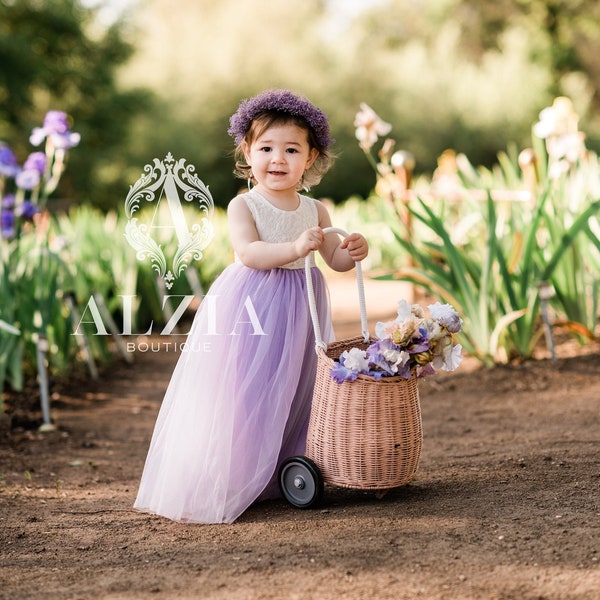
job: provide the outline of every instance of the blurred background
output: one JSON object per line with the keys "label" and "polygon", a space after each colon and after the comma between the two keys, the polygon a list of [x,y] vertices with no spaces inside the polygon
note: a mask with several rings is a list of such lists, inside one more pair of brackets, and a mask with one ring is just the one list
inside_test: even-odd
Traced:
{"label": "blurred background", "polygon": [[[596,0],[292,0],[277,2],[245,0],[0,0],[0,418],[6,404],[13,415],[25,395],[37,402],[39,388],[45,426],[49,425],[49,377],[70,376],[85,368],[93,378],[99,376],[95,363],[108,364],[116,353],[130,361],[120,338],[170,321],[165,274],[139,248],[128,245],[125,199],[148,165],[170,154],[187,162],[210,189],[215,205],[211,245],[167,286],[171,296],[194,294],[194,309],[216,277],[232,260],[225,206],[245,183],[233,177],[233,142],[225,132],[240,101],[268,88],[285,87],[308,97],[329,115],[338,161],[313,193],[328,202],[334,224],[348,231],[362,231],[369,240],[370,252],[362,266],[369,277],[403,282],[397,293],[426,304],[432,297],[455,306],[464,321],[460,338],[465,352],[486,365],[554,354],[554,334],[583,347],[600,338],[600,3]],[[178,256],[175,236],[162,247],[165,265]],[[172,225],[168,212],[155,211],[152,226]],[[369,122],[357,139],[357,112]],[[364,134],[377,134],[366,144]]]}
{"label": "blurred background", "polygon": [[315,192],[338,203],[355,194],[366,198],[373,186],[373,173],[354,137],[353,118],[364,101],[392,126],[397,146],[411,151],[416,160],[416,173],[431,174],[443,150],[450,148],[467,155],[473,164],[490,166],[506,145],[529,146],[532,126],[541,110],[560,94],[571,97],[590,150],[600,148],[600,4],[595,0],[293,0],[277,3],[254,0],[70,0],[0,0],[0,137],[19,154],[27,154],[26,132],[39,123],[48,109],[66,110],[82,138],[55,195],[60,204],[91,204],[103,210],[121,207],[130,185],[138,179],[144,165],[171,152],[196,166],[198,175],[210,186],[216,206],[225,206],[241,184],[232,175],[232,141],[227,135],[228,119],[242,99],[269,87],[287,87],[310,98],[329,115],[339,160]]}

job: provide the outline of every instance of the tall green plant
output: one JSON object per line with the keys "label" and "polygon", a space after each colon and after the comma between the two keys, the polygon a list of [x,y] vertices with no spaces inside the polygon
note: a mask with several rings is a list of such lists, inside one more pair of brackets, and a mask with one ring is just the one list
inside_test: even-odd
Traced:
{"label": "tall green plant", "polygon": [[[80,135],[71,131],[68,115],[60,110],[46,113],[42,127],[34,128],[28,140],[34,147],[44,143],[44,151],[32,151],[21,166],[11,148],[0,141],[0,255],[3,303],[0,307],[0,318],[4,323],[0,349],[0,407],[5,376],[18,390],[23,384],[23,366],[16,363],[35,355],[35,346],[41,338],[48,338],[51,346],[68,344],[64,328],[54,314],[60,268],[58,256],[50,251],[48,244],[49,217],[45,209],[48,198],[55,190],[65,169],[68,151],[79,143]],[[13,338],[6,338],[6,334],[20,337],[18,341]]]}
{"label": "tall green plant", "polygon": [[3,308],[2,313],[3,317],[0,321],[0,412],[2,412],[2,393],[5,380],[15,389],[22,389],[23,381],[22,368],[23,342],[21,336],[21,331],[13,324],[19,321],[16,316],[16,298],[11,292],[9,276],[5,264],[0,260],[0,304]]}
{"label": "tall green plant", "polygon": [[[597,154],[586,152],[585,156],[577,162],[576,167],[570,169],[553,179],[546,179],[551,189],[544,216],[545,240],[553,240],[552,244],[558,244],[560,240],[566,240],[570,242],[558,259],[549,281],[552,285],[556,294],[551,304],[571,328],[585,338],[592,338],[599,318],[600,252],[600,220],[597,205],[598,194],[597,183],[600,178],[600,165]],[[538,142],[536,152],[545,173],[552,167],[552,158]],[[574,239],[570,238],[570,230],[574,224],[584,218],[580,228],[581,234]]]}
{"label": "tall green plant", "polygon": [[552,281],[563,258],[572,251],[581,231],[586,229],[589,218],[600,210],[600,201],[594,202],[557,238],[547,256],[537,244],[537,236],[545,216],[548,193],[542,196],[530,222],[524,230],[514,230],[500,240],[495,232],[499,222],[494,201],[489,194],[486,204],[485,238],[479,246],[458,246],[453,241],[451,231],[452,224],[444,220],[443,210],[438,213],[420,198],[417,207],[410,206],[409,211],[422,225],[436,235],[438,240],[420,244],[408,239],[406,232],[396,229],[397,241],[415,265],[402,268],[389,277],[412,282],[457,307],[464,320],[464,346],[468,352],[487,364],[502,358],[498,353],[501,347],[505,356],[530,357],[540,333],[538,285],[546,281]]}
{"label": "tall green plant", "polygon": [[[597,230],[600,201],[593,198],[593,186],[581,183],[581,174],[598,158],[583,153],[582,136],[572,125],[574,118],[570,104],[563,98],[550,114],[544,111],[535,129],[538,140],[546,138],[547,156],[538,149],[541,160],[530,164],[530,172],[521,173],[516,152],[501,155],[498,167],[491,169],[475,169],[464,156],[458,157],[451,180],[451,201],[437,194],[435,187],[427,187],[415,201],[407,188],[407,171],[397,168],[403,164],[383,151],[391,145],[386,141],[375,165],[378,173],[377,193],[387,192],[398,214],[393,221],[397,241],[411,263],[389,276],[413,282],[457,307],[465,320],[463,335],[465,349],[487,364],[512,357],[530,358],[541,331],[538,285],[551,282],[556,290],[554,306],[565,315],[564,322],[574,330],[591,337],[598,312],[598,271],[589,270],[588,264],[597,265],[598,259],[588,261],[598,250]],[[365,151],[369,154],[377,135],[372,136],[377,118],[370,118],[371,131],[357,130],[357,138],[371,140]],[[549,120],[554,128],[563,119],[565,128],[544,130]],[[574,185],[578,182],[580,187],[577,204],[573,202]],[[520,191],[506,194],[507,188]]]}

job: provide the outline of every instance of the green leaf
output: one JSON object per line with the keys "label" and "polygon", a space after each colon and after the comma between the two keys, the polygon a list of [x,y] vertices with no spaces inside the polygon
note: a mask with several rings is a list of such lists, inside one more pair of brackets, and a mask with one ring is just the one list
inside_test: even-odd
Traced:
{"label": "green leaf", "polygon": [[9,333],[13,335],[20,336],[21,332],[19,329],[0,319],[0,329]]}

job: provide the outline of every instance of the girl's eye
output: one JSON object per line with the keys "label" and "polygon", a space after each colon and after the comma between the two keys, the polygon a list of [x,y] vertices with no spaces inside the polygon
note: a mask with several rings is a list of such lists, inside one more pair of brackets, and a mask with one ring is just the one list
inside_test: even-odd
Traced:
{"label": "girl's eye", "polygon": [[263,146],[265,147],[261,147],[260,150],[262,152],[267,152],[271,151],[271,148],[267,146]]}
{"label": "girl's eye", "polygon": [[287,151],[289,153],[296,153],[299,151],[295,148],[288,148]]}

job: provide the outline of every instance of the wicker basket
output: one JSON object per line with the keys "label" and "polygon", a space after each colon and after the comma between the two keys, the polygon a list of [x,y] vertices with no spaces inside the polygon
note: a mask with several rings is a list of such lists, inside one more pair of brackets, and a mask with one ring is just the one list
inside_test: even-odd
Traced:
{"label": "wicker basket", "polygon": [[[307,439],[306,456],[318,466],[325,482],[336,486],[357,489],[386,490],[406,484],[413,479],[417,471],[422,447],[422,432],[420,402],[416,376],[408,380],[401,377],[385,377],[377,381],[372,377],[360,375],[354,382],[336,383],[330,374],[333,364],[344,351],[356,347],[364,349],[373,341],[368,334],[362,278],[360,263],[356,263],[363,336],[347,339],[327,345],[322,340],[314,306],[314,295],[311,284],[307,285],[315,333],[318,359],[316,379]],[[346,235],[342,230],[331,228],[326,230]]]}

